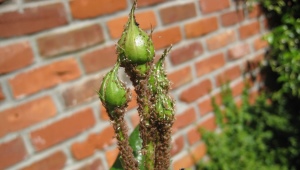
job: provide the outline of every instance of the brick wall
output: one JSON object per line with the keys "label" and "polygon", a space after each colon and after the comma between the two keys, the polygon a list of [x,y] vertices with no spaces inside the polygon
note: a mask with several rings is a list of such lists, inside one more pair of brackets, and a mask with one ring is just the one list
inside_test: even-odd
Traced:
{"label": "brick wall", "polygon": [[[116,60],[115,45],[121,33],[132,3],[130,0],[7,0],[0,5],[0,158],[0,169],[20,169],[24,170],[41,169],[98,169],[108,169],[112,164],[118,153],[116,142],[113,138],[113,130],[96,94],[104,74],[109,70]],[[212,111],[209,92],[213,95],[219,96],[220,86],[225,80],[230,80],[234,95],[238,97],[243,87],[243,81],[242,76],[245,70],[246,60],[261,61],[267,44],[260,38],[266,31],[266,23],[257,4],[250,13],[246,12],[232,0],[139,0],[136,16],[141,27],[149,31],[153,26],[154,30],[153,39],[157,54],[161,54],[164,48],[173,43],[173,49],[166,62],[167,71],[173,87],[172,94],[176,100],[176,120],[173,130],[173,168],[190,167],[205,155],[205,145],[200,141],[201,137],[197,131],[197,127],[204,127],[212,130],[216,128]],[[136,101],[131,101],[126,119],[131,130],[139,122],[136,109]]]}

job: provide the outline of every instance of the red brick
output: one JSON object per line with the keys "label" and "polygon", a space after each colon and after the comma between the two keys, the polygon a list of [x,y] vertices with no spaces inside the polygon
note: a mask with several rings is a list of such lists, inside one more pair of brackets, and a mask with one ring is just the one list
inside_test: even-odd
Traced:
{"label": "red brick", "polygon": [[211,131],[215,130],[217,126],[216,121],[214,116],[212,116],[210,117],[204,121],[199,124],[198,128],[201,129],[201,128]]}
{"label": "red brick", "polygon": [[202,44],[198,42],[194,42],[194,43],[189,44],[179,48],[172,50],[170,57],[172,64],[177,65],[190,60],[194,58],[199,56],[199,55],[203,53],[203,49]]}
{"label": "red brick", "polygon": [[209,99],[206,99],[202,101],[198,104],[198,107],[200,111],[201,116],[202,116],[209,113],[213,111],[212,103],[212,99],[211,98],[207,98]]}
{"label": "red brick", "polygon": [[59,26],[67,24],[66,13],[62,4],[58,3],[54,4],[29,8],[25,8],[23,12],[13,11],[0,14],[0,37],[9,37],[22,35],[29,34],[45,30]]}
{"label": "red brick", "polygon": [[138,114],[138,112],[137,112],[131,116],[130,121],[131,119],[132,126],[136,127],[140,122],[140,118]]}
{"label": "red brick", "polygon": [[115,50],[115,46],[111,46],[103,48],[102,48],[88,53],[82,56],[81,58],[84,68],[88,74],[89,73],[90,73],[113,66],[117,60],[117,56]]}
{"label": "red brick", "polygon": [[[168,0],[150,0],[152,1],[146,0],[138,0],[137,6],[140,7],[149,6],[153,5],[167,1]],[[135,0],[131,0],[132,2]]]}
{"label": "red brick", "polygon": [[259,38],[255,39],[253,43],[254,49],[257,50],[258,50],[268,47],[268,43],[265,39],[264,41],[260,36]]}
{"label": "red brick", "polygon": [[31,47],[29,43],[27,42],[19,42],[17,43],[8,45],[0,47],[0,57],[1,55],[0,64],[0,75],[3,74],[11,72],[25,67],[28,66],[33,63],[34,57],[34,55]]}
{"label": "red brick", "polygon": [[182,38],[180,28],[178,27],[171,27],[173,28],[169,28],[162,31],[154,32],[152,36],[153,42],[156,50],[167,47],[173,44],[175,44],[181,41]]}
{"label": "red brick", "polygon": [[9,80],[9,83],[11,87],[13,92],[13,96],[16,98],[20,98],[24,96],[32,94],[40,91],[46,89],[50,88],[59,84],[60,83],[73,80],[79,77],[81,73],[80,72],[79,67],[75,59],[73,58],[69,58],[71,59],[67,59],[56,62],[25,72],[19,74],[13,78]]}
{"label": "red brick", "polygon": [[[6,99],[4,98],[6,98],[4,93],[3,92],[1,85],[0,86],[0,102],[4,100]],[[0,134],[0,136],[1,136],[1,135]]]}
{"label": "red brick", "polygon": [[186,153],[187,154],[183,154],[185,155],[180,158],[180,159],[173,161],[173,165],[172,166],[174,170],[178,170],[183,169],[181,168],[187,169],[191,167],[196,163],[198,163],[194,161],[192,156],[191,155]]}
{"label": "red brick", "polygon": [[114,135],[115,135],[114,130],[112,126],[108,126],[99,133],[97,134],[92,134],[88,137],[87,142],[88,143],[95,148],[100,149],[102,149],[112,144],[113,143]]}
{"label": "red brick", "polygon": [[198,77],[202,76],[216,70],[221,67],[225,65],[225,59],[223,53],[219,53],[212,56],[200,61],[196,63],[195,63],[197,74]]}
{"label": "red brick", "polygon": [[71,150],[73,155],[76,160],[80,160],[88,157],[93,155],[94,153],[94,146],[87,142],[77,142],[71,145]]}
{"label": "red brick", "polygon": [[201,143],[195,146],[196,147],[191,148],[191,156],[192,156],[194,161],[198,162],[199,161],[205,156],[206,152],[206,147],[204,143]]}
{"label": "red brick", "polygon": [[239,82],[234,84],[231,89],[232,89],[232,95],[235,97],[241,95],[245,87],[244,81],[239,81]]}
{"label": "red brick", "polygon": [[116,149],[109,150],[105,153],[107,162],[109,167],[110,168],[111,168],[113,164],[116,160],[119,153],[119,152],[118,148],[114,148]]}
{"label": "red brick", "polygon": [[248,16],[250,17],[248,18],[253,18],[261,16],[263,12],[262,11],[262,7],[259,5],[257,4],[253,6],[250,10],[250,12]]}
{"label": "red brick", "polygon": [[64,102],[67,107],[70,107],[82,104],[82,103],[90,101],[98,97],[97,91],[100,89],[101,81],[100,82],[101,78],[100,77],[96,77],[92,79],[90,79],[82,83],[73,85],[69,87],[63,91],[62,96],[65,102]]}
{"label": "red brick", "polygon": [[161,9],[160,10],[160,16],[164,25],[180,21],[182,21],[189,18],[195,17],[197,14],[196,15],[196,10],[194,2],[190,2],[192,3],[175,4],[171,6]]}
{"label": "red brick", "polygon": [[255,35],[259,33],[260,31],[260,26],[259,21],[255,21],[249,24],[244,25],[239,28],[239,34],[241,39],[243,40],[250,37]]}
{"label": "red brick", "polygon": [[241,68],[240,70],[239,66],[234,66],[232,67],[227,69],[218,75],[216,76],[216,80],[217,86],[219,86],[223,84],[229,82],[227,81],[232,81],[237,78],[241,76],[242,72],[241,74]]}
{"label": "red brick", "polygon": [[201,135],[197,127],[193,127],[195,128],[190,129],[187,134],[189,144],[192,145],[197,142],[200,141],[201,137]]}
{"label": "red brick", "polygon": [[100,170],[105,169],[103,165],[101,160],[99,159],[97,159],[92,162],[83,166],[78,169],[75,170]]}
{"label": "red brick", "polygon": [[187,67],[181,69],[173,72],[169,74],[168,75],[168,79],[170,80],[172,89],[176,89],[181,86],[186,84],[192,81],[192,74],[191,67],[187,66]]}
{"label": "red brick", "polygon": [[173,156],[180,152],[183,148],[184,146],[184,140],[183,136],[179,136],[181,137],[177,137],[172,143],[171,154]]}
{"label": "red brick", "polygon": [[13,140],[0,144],[0,169],[5,169],[10,166],[19,162],[25,159],[27,155],[27,152],[24,144],[22,139],[19,137]]}
{"label": "red brick", "polygon": [[230,4],[229,0],[200,0],[200,6],[201,10],[204,14],[213,12],[222,10],[227,8],[231,5]]}
{"label": "red brick", "polygon": [[204,35],[212,32],[218,29],[218,22],[216,17],[212,17],[203,19],[190,23],[186,24],[185,27],[184,27],[187,38],[192,38]]}
{"label": "red brick", "polygon": [[174,132],[175,132],[193,123],[196,119],[196,113],[194,109],[192,108],[189,109],[180,114],[176,115],[175,120],[173,127]]}
{"label": "red brick", "polygon": [[92,109],[86,109],[84,110],[76,113],[69,117],[60,120],[40,129],[33,131],[30,135],[31,141],[34,146],[36,150],[40,151],[62,142],[84,131],[89,128],[90,128],[95,124],[95,120],[94,118]]}
{"label": "red brick", "polygon": [[65,164],[67,159],[65,154],[61,151],[59,151],[37,161],[30,165],[20,169],[23,170],[50,170],[59,169],[63,169],[63,168]]}
{"label": "red brick", "polygon": [[248,54],[250,54],[250,49],[249,45],[245,43],[246,44],[239,44],[233,47],[228,50],[228,58],[231,60],[235,60],[243,57],[247,55]]}
{"label": "red brick", "polygon": [[70,6],[71,12],[74,18],[79,19],[93,18],[99,16],[103,15],[108,14],[114,13],[118,11],[123,10],[127,8],[127,4],[126,0],[93,0],[89,1],[83,0],[72,0],[74,1],[70,1]]}
{"label": "red brick", "polygon": [[221,19],[223,27],[224,26],[230,26],[238,23],[244,20],[244,11],[242,10],[234,10],[236,11],[231,11],[221,15]]}
{"label": "red brick", "polygon": [[206,42],[209,50],[212,51],[223,47],[226,46],[231,43],[235,41],[236,39],[235,34],[233,30],[228,30],[224,32],[213,36],[207,39]]}
{"label": "red brick", "polygon": [[[107,24],[111,38],[118,38],[121,36],[124,29],[124,27],[128,20],[128,16],[123,16],[125,17],[121,17],[113,19],[107,22]],[[152,11],[145,11],[147,12],[137,13],[136,15],[136,19],[139,24],[140,28],[144,30],[147,29],[151,29],[151,27],[153,28],[157,26],[157,23],[154,12]]]}
{"label": "red brick", "polygon": [[40,54],[44,57],[49,57],[58,55],[75,51],[83,49],[94,45],[100,43],[104,41],[104,37],[102,29],[99,25],[90,25],[92,26],[88,26],[77,29],[62,32],[53,34],[48,34],[45,36],[38,39],[37,42]]}
{"label": "red brick", "polygon": [[180,100],[182,100],[184,102],[190,103],[198,99],[207,94],[211,90],[212,86],[211,81],[207,79],[205,80],[204,80],[195,85],[194,85],[187,89],[183,91],[180,95]]}
{"label": "red brick", "polygon": [[55,115],[57,111],[55,105],[53,101],[50,96],[46,96],[41,98],[33,100],[23,104],[16,106],[13,107],[0,112],[0,123],[2,127],[0,129],[0,137],[12,132],[18,131],[43,121],[50,118],[51,117],[55,116]]}

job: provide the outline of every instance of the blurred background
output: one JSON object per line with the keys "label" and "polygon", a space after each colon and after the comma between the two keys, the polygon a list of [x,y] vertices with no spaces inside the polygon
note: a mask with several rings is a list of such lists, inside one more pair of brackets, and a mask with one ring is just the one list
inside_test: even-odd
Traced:
{"label": "blurred background", "polygon": [[[121,34],[132,4],[133,0],[0,0],[0,169],[44,169],[109,169],[118,155],[114,134],[107,115],[98,98],[97,93],[103,77],[110,69],[116,61],[116,44]],[[189,168],[199,169],[201,160],[213,162],[214,158],[209,156],[211,149],[203,140],[198,128],[214,131],[222,125],[215,123],[216,118],[212,106],[211,98],[216,97],[217,105],[221,105],[221,85],[229,81],[233,99],[231,103],[241,105],[243,89],[247,89],[249,102],[247,108],[254,103],[262,88],[272,92],[281,90],[282,83],[271,90],[262,85],[266,76],[261,76],[259,67],[265,56],[274,56],[275,51],[266,53],[269,48],[279,35],[285,35],[281,32],[268,37],[268,41],[261,39],[282,21],[275,8],[287,7],[288,1],[281,0],[284,5],[274,3],[274,9],[264,9],[273,13],[263,14],[263,6],[272,1],[265,1],[261,6],[259,2],[236,0],[138,0],[136,18],[141,28],[149,32],[153,28],[153,39],[157,56],[161,55],[163,50],[172,44],[173,48],[165,63],[169,78],[172,83],[172,95],[176,101],[176,120],[173,128],[172,155],[172,169]],[[131,132],[139,122],[136,107],[136,101],[131,101],[126,118]],[[269,106],[276,99],[271,93],[260,102],[269,101]],[[276,15],[278,24],[270,24],[268,19]],[[289,89],[294,89],[296,98],[299,93],[297,82]],[[274,72],[273,68],[279,68],[276,64],[264,70]],[[290,92],[283,91],[281,96],[277,92],[277,99]],[[300,81],[296,67],[293,73]],[[124,73],[120,73],[124,81],[128,81]],[[274,79],[270,84],[276,85],[277,73]],[[285,121],[278,123],[282,125],[290,124]],[[297,61],[291,57],[293,62],[298,66]],[[294,31],[300,33],[300,27]],[[240,157],[234,157],[234,160],[238,161]],[[300,45],[294,38],[296,46]],[[300,58],[298,51],[294,52]],[[215,167],[215,169],[227,169],[223,168]],[[292,4],[298,1],[291,0]],[[267,122],[267,118],[261,121]]]}

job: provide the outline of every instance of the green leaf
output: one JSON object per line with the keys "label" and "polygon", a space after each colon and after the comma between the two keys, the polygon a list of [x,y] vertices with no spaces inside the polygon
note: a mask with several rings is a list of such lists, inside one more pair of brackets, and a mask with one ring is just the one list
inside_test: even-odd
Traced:
{"label": "green leaf", "polygon": [[[138,125],[131,134],[129,138],[129,143],[131,147],[133,150],[134,156],[138,162],[139,164],[139,170],[144,170],[145,168],[143,162],[144,162],[144,158],[141,151],[142,145],[142,139],[140,138],[139,125]],[[122,159],[119,154],[116,160],[111,169],[112,170],[123,170],[122,163]]]}

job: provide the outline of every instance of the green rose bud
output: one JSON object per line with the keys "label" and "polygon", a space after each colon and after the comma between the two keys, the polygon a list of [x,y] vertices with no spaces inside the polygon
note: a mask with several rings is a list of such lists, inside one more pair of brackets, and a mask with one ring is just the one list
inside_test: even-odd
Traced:
{"label": "green rose bud", "polygon": [[147,34],[147,33],[140,29],[137,23],[136,22],[134,14],[136,3],[135,1],[129,15],[129,19],[127,23],[126,27],[122,35],[120,40],[118,41],[118,45],[117,49],[119,57],[122,62],[126,62],[134,64],[143,64],[150,61],[154,58],[154,48],[153,43],[151,39]]}
{"label": "green rose bud", "polygon": [[174,110],[174,103],[172,99],[167,95],[163,93],[162,93],[157,96],[155,104],[155,110],[158,115],[159,119],[164,120],[171,120],[173,118]]}
{"label": "green rose bud", "polygon": [[155,63],[154,69],[153,69],[149,78],[149,82],[150,88],[153,93],[157,93],[159,89],[161,90],[165,89],[165,90],[169,88],[169,81],[166,75],[164,68],[164,64],[165,58],[168,53],[171,49],[171,47],[169,48],[164,50],[164,52],[162,56],[156,64]]}
{"label": "green rose bud", "polygon": [[102,82],[101,87],[99,93],[99,97],[104,106],[109,110],[113,110],[117,107],[121,107],[125,105],[127,102],[127,91],[125,86],[124,83],[119,80],[117,75],[120,64],[121,63],[117,62],[113,69],[108,73],[107,73]]}

